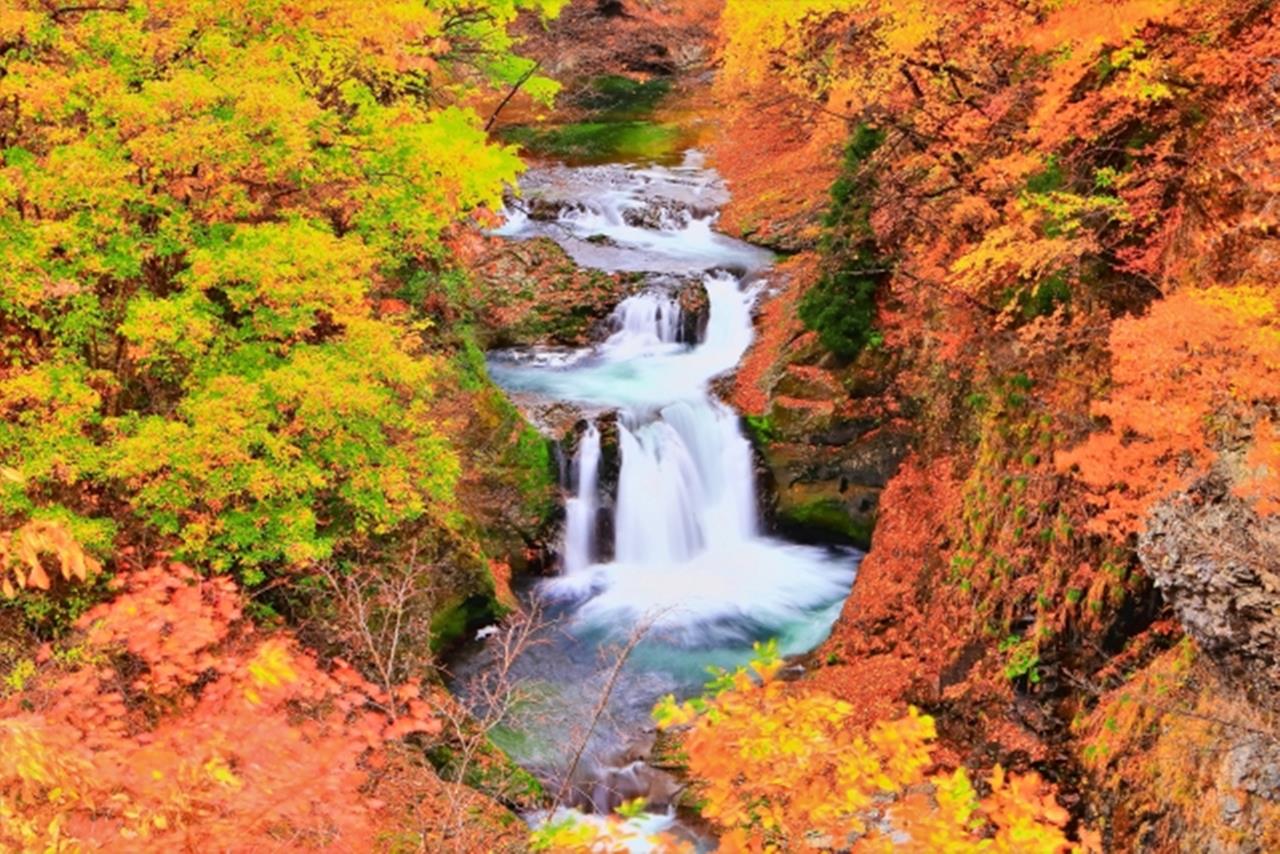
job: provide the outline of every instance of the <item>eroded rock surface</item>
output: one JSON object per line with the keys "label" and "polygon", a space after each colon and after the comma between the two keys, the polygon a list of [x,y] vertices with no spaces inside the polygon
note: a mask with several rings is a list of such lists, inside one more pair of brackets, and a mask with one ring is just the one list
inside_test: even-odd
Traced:
{"label": "eroded rock surface", "polygon": [[1200,646],[1233,679],[1246,685],[1256,702],[1280,709],[1280,568],[1280,517],[1260,518],[1243,500],[1232,495],[1226,479],[1214,474],[1157,508],[1140,540],[1139,552],[1144,565],[1188,632]]}

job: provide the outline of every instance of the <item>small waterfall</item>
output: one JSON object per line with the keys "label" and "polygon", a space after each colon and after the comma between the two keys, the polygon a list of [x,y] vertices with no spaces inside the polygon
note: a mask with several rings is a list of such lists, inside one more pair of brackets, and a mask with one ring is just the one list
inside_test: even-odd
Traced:
{"label": "small waterfall", "polygon": [[696,462],[677,431],[664,421],[658,420],[640,427],[627,427],[625,417],[619,428],[621,462],[615,523],[616,539],[616,559],[623,562],[645,564],[687,561],[704,547],[705,539],[700,509],[705,499],[706,485],[700,476]]}
{"label": "small waterfall", "polygon": [[662,292],[651,291],[627,297],[614,310],[611,321],[615,331],[601,348],[615,360],[640,356],[677,345],[679,340],[682,315],[681,307],[675,298]]}
{"label": "small waterfall", "polygon": [[620,424],[621,467],[616,514],[616,558],[619,562],[646,564],[688,561],[707,548],[728,548],[756,534],[755,495],[750,447],[738,427],[737,418],[727,407],[709,398],[691,401],[679,401],[661,409],[656,419],[637,425],[637,413],[627,413]]}
{"label": "small waterfall", "polygon": [[598,470],[601,453],[601,439],[599,430],[594,423],[590,423],[581,438],[574,463],[577,481],[576,493],[566,501],[566,520],[563,568],[566,573],[579,572],[593,563],[595,554],[595,534],[598,505]]}

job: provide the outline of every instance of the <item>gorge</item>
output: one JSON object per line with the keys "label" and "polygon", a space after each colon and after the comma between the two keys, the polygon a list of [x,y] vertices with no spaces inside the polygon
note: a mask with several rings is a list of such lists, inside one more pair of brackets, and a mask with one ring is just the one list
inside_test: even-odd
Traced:
{"label": "gorge", "polygon": [[[756,494],[757,465],[737,415],[717,398],[709,385],[734,370],[754,336],[752,309],[760,292],[768,287],[771,254],[718,233],[713,226],[726,189],[697,151],[687,151],[679,164],[552,166],[534,168],[521,181],[522,196],[497,233],[512,240],[549,236],[584,266],[643,273],[646,285],[623,300],[604,323],[602,341],[590,347],[495,351],[488,366],[495,381],[536,410],[548,400],[570,403],[585,415],[570,440],[576,445],[565,477],[566,509],[557,575],[534,584],[529,593],[551,622],[540,632],[546,648],[530,648],[512,670],[517,681],[546,688],[516,714],[512,754],[555,789],[570,772],[581,804],[604,814],[648,789],[636,789],[637,773],[619,774],[651,726],[650,711],[660,696],[674,692],[682,699],[700,692],[709,667],[738,667],[751,659],[753,643],[776,640],[783,655],[808,652],[826,637],[852,582],[859,554],[852,549],[795,545],[763,534]],[[688,323],[677,290],[692,286],[706,290],[706,317]],[[467,675],[489,666],[482,643],[454,665],[465,700]],[[633,641],[616,682],[608,678],[613,661]],[[576,755],[579,738],[591,744],[578,767]],[[602,459],[601,433],[610,433],[609,459]],[[649,799],[653,810],[669,806],[661,797]],[[601,464],[615,470],[602,482]]]}

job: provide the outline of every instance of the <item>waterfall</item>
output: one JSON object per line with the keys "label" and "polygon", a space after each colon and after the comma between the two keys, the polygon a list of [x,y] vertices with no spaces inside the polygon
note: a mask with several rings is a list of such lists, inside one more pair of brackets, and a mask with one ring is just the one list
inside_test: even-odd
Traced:
{"label": "waterfall", "polygon": [[615,360],[640,356],[679,344],[682,310],[674,296],[661,291],[650,291],[629,297],[621,302],[614,311],[611,320],[615,331],[601,347]]}
{"label": "waterfall", "polygon": [[755,496],[750,445],[742,434],[732,411],[710,398],[691,401],[679,401],[661,409],[655,419],[637,426],[638,413],[626,412],[620,424],[621,467],[616,512],[616,559],[623,563],[686,562],[708,548],[727,548],[756,534]]}
{"label": "waterfall", "polygon": [[[679,646],[746,645],[754,638],[779,635],[795,647],[808,644],[829,625],[827,609],[846,594],[855,564],[851,559],[762,537],[758,526],[753,455],[736,413],[714,396],[710,382],[737,366],[753,339],[752,307],[758,290],[744,283],[748,273],[767,268],[769,254],[714,232],[715,204],[724,192],[707,170],[692,166],[674,169],[554,168],[534,175],[526,187],[559,211],[556,222],[514,216],[501,232],[516,238],[546,236],[556,240],[583,266],[650,272],[650,288],[621,300],[610,318],[611,335],[598,346],[553,362],[517,355],[490,358],[491,375],[508,388],[617,413],[619,471],[613,511],[614,554],[602,554],[592,539],[602,503],[598,478],[599,434],[594,425],[583,437],[576,462],[577,490],[567,502],[562,574],[539,585],[541,594],[574,606],[569,627],[615,635],[651,618],[666,640]],[[700,276],[707,293],[708,315],[702,342],[681,342],[681,307],[670,286],[672,276]]]}
{"label": "waterfall", "polygon": [[615,523],[616,536],[615,557],[620,561],[645,564],[687,561],[706,544],[700,509],[706,490],[693,457],[677,432],[666,422],[658,420],[634,429],[627,427],[626,416],[619,426],[621,462]]}
{"label": "waterfall", "polygon": [[[650,791],[631,758],[657,698],[670,692],[686,698],[702,690],[708,664],[732,668],[751,659],[753,641],[776,638],[783,655],[811,650],[825,638],[850,588],[857,564],[857,553],[792,544],[763,534],[757,518],[754,455],[737,414],[716,396],[714,381],[736,368],[753,340],[753,305],[766,281],[771,255],[715,231],[716,211],[728,196],[719,178],[693,155],[682,167],[540,167],[521,176],[522,193],[536,197],[536,218],[513,210],[498,233],[515,240],[549,237],[585,268],[639,273],[647,286],[621,300],[611,316],[605,341],[579,349],[539,347],[487,354],[490,376],[503,387],[539,407],[568,405],[591,415],[563,480],[567,495],[560,572],[527,590],[553,622],[512,665],[511,676],[538,686],[510,723],[514,731],[533,733],[516,747],[517,759],[557,786],[568,767],[578,768],[574,804],[607,810],[622,792],[648,795],[663,805],[670,795]],[[707,294],[707,317],[699,341],[685,340],[679,290],[700,280]],[[593,731],[584,752],[567,755],[567,737],[596,711],[607,696],[608,712]],[[638,630],[644,633],[614,682],[606,665]],[[616,452],[602,441],[604,417],[616,425]],[[474,652],[473,672],[489,661],[483,648]]]}
{"label": "waterfall", "polygon": [[599,500],[598,495],[598,469],[601,452],[600,432],[594,423],[590,423],[581,437],[574,464],[577,482],[576,493],[566,501],[565,543],[563,553],[563,568],[566,573],[580,572],[593,562],[595,550],[595,533]]}

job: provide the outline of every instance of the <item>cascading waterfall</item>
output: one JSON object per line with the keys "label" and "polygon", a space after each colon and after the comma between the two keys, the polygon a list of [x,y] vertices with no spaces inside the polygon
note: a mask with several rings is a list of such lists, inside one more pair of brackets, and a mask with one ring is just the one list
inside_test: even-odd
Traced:
{"label": "cascading waterfall", "polygon": [[748,443],[739,431],[736,416],[719,402],[708,399],[699,401],[679,401],[661,409],[654,420],[636,425],[641,416],[633,412],[625,414],[619,426],[621,457],[616,516],[617,544],[615,558],[618,562],[646,564],[689,561],[707,548],[722,550],[755,535],[756,526],[751,451]]}
{"label": "cascading waterfall", "polygon": [[594,555],[598,505],[598,470],[601,452],[601,436],[595,424],[590,423],[582,435],[574,462],[577,485],[576,494],[566,501],[565,543],[563,553],[563,568],[566,573],[580,572],[591,564]]}
{"label": "cascading waterfall", "polygon": [[[530,735],[515,752],[518,758],[553,781],[563,770],[562,736],[594,708],[602,689],[600,654],[638,630],[646,632],[609,699],[609,726],[594,730],[587,764],[596,770],[581,791],[595,791],[630,765],[625,746],[647,725],[649,709],[660,694],[697,692],[709,663],[730,666],[747,661],[753,641],[777,637],[784,654],[809,650],[825,637],[851,585],[857,553],[800,546],[762,535],[758,525],[752,452],[735,413],[711,393],[711,380],[735,368],[753,339],[752,306],[770,256],[762,250],[714,232],[715,210],[727,197],[716,176],[692,156],[682,168],[554,167],[528,174],[522,188],[561,214],[555,223],[513,212],[500,232],[518,240],[542,235],[557,240],[583,267],[650,272],[650,289],[622,300],[613,314],[610,335],[599,346],[578,352],[491,353],[489,364],[492,378],[512,391],[573,404],[595,413],[617,413],[617,493],[605,494],[601,431],[594,420],[583,432],[573,464],[577,484],[567,502],[561,573],[538,584],[534,593],[567,628],[517,662],[517,674],[555,688],[526,722],[526,733],[549,733],[545,743]],[[695,277],[705,286],[709,311],[701,342],[680,341],[684,318],[671,283]],[[613,550],[594,540],[601,508],[612,507]],[[603,810],[630,794],[614,792],[609,798],[586,795],[582,801]]]}
{"label": "cascading waterfall", "polygon": [[682,313],[678,301],[669,295],[653,292],[648,292],[625,299],[616,309],[613,316],[617,331],[609,340],[615,343],[644,344],[669,344],[678,342],[680,322]]}

